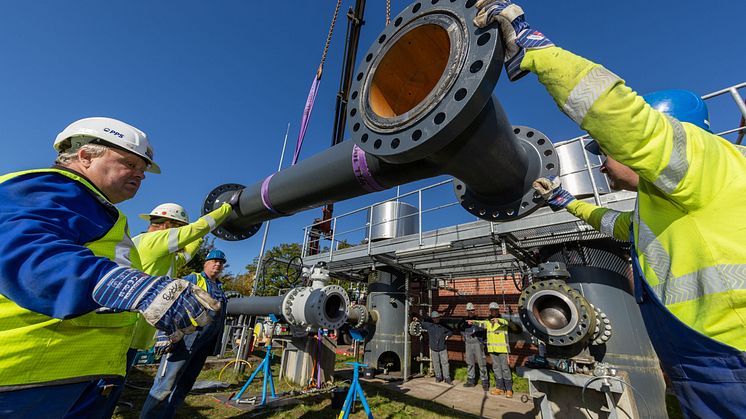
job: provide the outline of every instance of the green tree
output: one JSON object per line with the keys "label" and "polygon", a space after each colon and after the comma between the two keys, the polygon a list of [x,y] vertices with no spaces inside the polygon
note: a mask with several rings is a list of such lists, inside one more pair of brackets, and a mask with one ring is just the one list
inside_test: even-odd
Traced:
{"label": "green tree", "polygon": [[[299,262],[297,258],[301,253],[301,245],[297,243],[282,243],[266,251],[264,257],[265,262],[263,268],[264,273],[260,279],[257,295],[272,296],[277,295],[280,290],[289,288],[299,283],[299,269],[293,267],[289,267],[287,262],[295,258],[295,262]],[[253,288],[258,262],[258,256],[253,262],[245,267],[247,272],[237,276],[244,288],[249,282]]]}

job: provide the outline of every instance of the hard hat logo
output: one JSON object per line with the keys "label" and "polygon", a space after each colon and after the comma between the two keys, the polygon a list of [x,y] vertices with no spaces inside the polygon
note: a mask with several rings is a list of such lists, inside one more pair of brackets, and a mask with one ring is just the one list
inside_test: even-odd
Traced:
{"label": "hard hat logo", "polygon": [[118,132],[112,129],[108,128],[104,128],[104,132],[106,132],[114,135],[120,138],[124,138],[124,134]]}

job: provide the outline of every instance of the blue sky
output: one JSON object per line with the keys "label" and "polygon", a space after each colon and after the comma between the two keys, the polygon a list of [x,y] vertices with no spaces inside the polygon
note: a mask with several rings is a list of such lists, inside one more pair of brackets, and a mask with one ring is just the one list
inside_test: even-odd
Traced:
{"label": "blue sky", "polygon": [[[285,161],[289,163],[308,89],[318,66],[336,0],[238,1],[181,1],[5,0],[0,5],[0,133],[4,150],[0,155],[0,171],[7,172],[50,165],[54,158],[52,143],[56,134],[72,121],[87,116],[111,116],[133,124],[149,134],[164,174],[148,176],[136,197],[119,206],[129,217],[133,235],[147,227],[136,215],[164,202],[176,202],[185,206],[194,220],[206,194],[214,187],[230,181],[250,185],[276,170],[287,123],[291,124],[289,145]],[[545,2],[521,1],[530,24],[561,46],[608,67],[640,93],[667,88],[687,88],[703,95],[746,80],[746,48],[743,27],[746,5],[740,1],[657,0]],[[574,137],[582,133],[554,104],[533,75],[511,84],[503,74],[495,91],[513,124],[530,125],[545,132],[554,142]],[[344,15],[355,0],[344,0],[300,160],[330,146],[335,97],[339,84],[346,23]],[[302,240],[302,228],[321,214],[317,209],[272,222],[268,244]],[[385,1],[368,0],[359,54],[365,54],[385,25]],[[258,254],[262,232],[247,241],[217,244],[227,252],[233,273],[237,273]],[[739,116],[729,97],[711,102],[711,116],[714,130],[736,127]],[[391,191],[337,205],[337,214],[392,196]],[[412,2],[392,0],[392,18]],[[447,189],[442,189],[442,201],[453,200]],[[412,190],[416,185],[402,186],[402,191]],[[464,221],[472,219],[459,210]]]}

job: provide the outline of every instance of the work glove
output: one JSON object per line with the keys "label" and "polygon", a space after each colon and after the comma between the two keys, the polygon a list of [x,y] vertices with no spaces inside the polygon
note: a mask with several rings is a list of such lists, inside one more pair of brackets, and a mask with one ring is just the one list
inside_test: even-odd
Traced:
{"label": "work glove", "polygon": [[244,189],[240,189],[240,190],[235,191],[228,200],[227,203],[231,205],[232,209],[238,214],[240,215],[240,197]]}
{"label": "work glove", "polygon": [[505,67],[510,81],[516,81],[529,72],[520,68],[521,62],[525,54],[526,49],[539,49],[555,45],[540,32],[532,29],[529,24],[525,22],[522,8],[508,0],[479,0],[476,4],[478,11],[473,23],[479,28],[483,28],[495,22],[499,25],[503,44]]}
{"label": "work glove", "polygon": [[172,343],[178,342],[183,336],[194,332],[196,327],[208,325],[212,320],[207,310],[219,311],[221,305],[206,292],[197,286],[183,279],[172,279],[166,276],[151,276],[134,269],[119,267],[106,274],[95,286],[92,295],[93,300],[104,307],[116,310],[141,312],[147,322],[166,334]]}
{"label": "work glove", "polygon": [[154,352],[156,356],[162,356],[166,354],[171,352],[173,344],[168,336],[164,333],[159,331],[156,336],[156,341],[154,347]]}
{"label": "work glove", "polygon": [[561,183],[558,177],[553,176],[549,178],[541,178],[537,179],[532,183],[532,187],[542,196],[553,211],[558,211],[567,207],[570,203],[576,199],[573,195],[561,187]]}

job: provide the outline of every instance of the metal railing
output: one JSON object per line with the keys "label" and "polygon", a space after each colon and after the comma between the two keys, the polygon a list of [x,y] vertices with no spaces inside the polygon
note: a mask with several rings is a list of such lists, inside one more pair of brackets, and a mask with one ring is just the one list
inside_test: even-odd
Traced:
{"label": "metal railing", "polygon": [[[402,194],[341,214],[332,218],[331,222],[332,226],[331,237],[327,238],[322,235],[318,237],[319,254],[328,253],[328,260],[333,260],[335,251],[339,251],[338,247],[342,242],[348,247],[366,245],[368,256],[371,252],[373,228],[378,225],[395,222],[410,217],[417,216],[418,246],[423,246],[423,216],[427,216],[460,204],[453,196],[452,187],[452,179],[448,179]],[[417,203],[417,212],[394,219],[373,223],[374,208],[385,203],[395,201],[403,201],[411,197],[416,197]],[[722,95],[729,94],[735,102],[740,113],[746,120],[746,105],[738,90],[746,87],[746,81],[721,90],[704,95],[702,99],[706,101]],[[454,199],[444,204],[440,204],[425,208],[423,204],[423,194],[432,193],[447,185],[451,190],[447,191]],[[593,175],[593,171],[601,166],[601,162],[594,164],[583,146],[582,147],[585,161],[584,171],[588,173],[592,185],[594,199],[597,205],[603,205],[600,192]],[[302,257],[308,256],[309,244],[309,233],[313,228],[330,221],[315,222],[303,228],[304,239],[302,247]],[[341,224],[340,220],[346,220],[367,212],[367,219],[362,219],[358,225],[337,232],[337,226]],[[581,146],[592,138],[586,134],[567,140],[555,143],[555,147],[567,146],[575,142],[581,142]],[[364,239],[357,244],[352,244],[345,238],[352,234],[367,232]],[[442,228],[451,227],[457,224],[453,219],[448,218],[443,220],[443,224],[428,232],[435,234]],[[746,132],[746,127],[741,126],[716,133],[721,136],[739,132]],[[463,212],[463,222],[474,221],[473,217]],[[490,222],[490,227],[493,232],[495,223]],[[328,247],[321,247],[322,243],[328,243]],[[464,226],[464,231],[468,231],[469,226]],[[476,225],[471,228],[482,228]]]}

